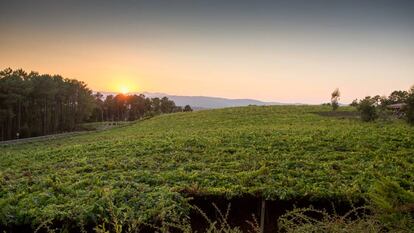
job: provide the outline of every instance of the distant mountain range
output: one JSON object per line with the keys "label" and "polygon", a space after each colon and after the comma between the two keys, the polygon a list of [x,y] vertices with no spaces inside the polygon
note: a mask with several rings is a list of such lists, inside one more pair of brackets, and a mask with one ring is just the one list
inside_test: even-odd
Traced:
{"label": "distant mountain range", "polygon": [[[218,97],[198,96],[184,96],[172,95],[161,93],[143,92],[145,93],[129,93],[132,94],[143,94],[147,97],[153,98],[157,97],[161,98],[166,97],[174,101],[177,106],[181,106],[190,105],[194,109],[209,109],[231,107],[243,106],[254,105],[284,105],[284,103],[274,102],[266,102],[253,99],[231,99]],[[118,93],[106,92],[101,92],[104,96],[111,95],[115,95]]]}

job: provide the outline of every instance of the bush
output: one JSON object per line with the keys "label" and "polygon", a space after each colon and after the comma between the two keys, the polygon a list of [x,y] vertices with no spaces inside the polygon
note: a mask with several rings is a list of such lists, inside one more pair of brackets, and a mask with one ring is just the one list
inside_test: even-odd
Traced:
{"label": "bush", "polygon": [[378,114],[375,100],[369,97],[366,97],[366,98],[360,101],[357,108],[361,115],[361,119],[366,122],[373,121],[377,119],[378,118]]}
{"label": "bush", "polygon": [[190,105],[186,105],[183,110],[185,112],[189,112],[193,111],[193,110]]}
{"label": "bush", "polygon": [[351,203],[352,209],[345,214],[341,215],[334,211],[334,213],[329,213],[325,210],[316,209],[312,207],[306,208],[296,208],[281,216],[278,221],[278,227],[281,232],[292,233],[318,233],[322,232],[337,233],[374,233],[393,232],[397,233],[413,232],[414,226],[414,193],[400,186],[397,182],[387,179],[381,179],[372,186],[367,194],[368,202],[365,206],[356,207]]}

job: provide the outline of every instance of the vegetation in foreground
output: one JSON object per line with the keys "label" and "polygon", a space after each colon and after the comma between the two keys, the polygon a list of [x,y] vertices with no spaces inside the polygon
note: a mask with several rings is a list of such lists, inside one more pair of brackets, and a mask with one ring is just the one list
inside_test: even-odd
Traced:
{"label": "vegetation in foreground", "polygon": [[[68,229],[79,229],[83,226],[104,226],[113,230],[113,215],[119,224],[130,229],[138,229],[142,224],[183,219],[188,216],[190,208],[187,197],[194,195],[220,195],[231,197],[250,195],[271,199],[289,200],[306,197],[310,199],[355,199],[364,198],[374,183],[382,177],[388,177],[404,189],[412,192],[414,188],[414,129],[401,121],[369,123],[364,123],[352,118],[325,117],[314,113],[331,111],[329,107],[317,106],[283,106],[261,107],[247,107],[162,115],[125,127],[41,143],[4,146],[0,148],[0,218],[2,226],[32,225],[33,229],[50,225]],[[355,111],[351,108],[341,108],[347,111]]]}

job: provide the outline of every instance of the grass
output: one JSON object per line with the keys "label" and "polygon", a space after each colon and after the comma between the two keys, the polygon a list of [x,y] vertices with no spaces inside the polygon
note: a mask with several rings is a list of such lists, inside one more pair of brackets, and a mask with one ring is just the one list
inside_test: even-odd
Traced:
{"label": "grass", "polygon": [[[0,146],[0,226],[32,225],[36,227],[43,223],[62,226],[68,228],[91,224],[98,225],[108,223],[116,216],[120,225],[138,225],[177,218],[185,218],[191,210],[186,197],[194,195],[223,195],[229,197],[251,195],[272,199],[288,200],[298,198],[323,199],[362,198],[379,177],[390,177],[405,189],[414,191],[414,129],[401,121],[382,123],[363,123],[353,118],[327,117],[314,112],[328,112],[330,107],[314,106],[269,106],[265,107],[252,106],[247,107],[180,113],[159,116],[124,127],[43,142],[15,145]],[[341,107],[341,111],[353,111],[353,109]]]}

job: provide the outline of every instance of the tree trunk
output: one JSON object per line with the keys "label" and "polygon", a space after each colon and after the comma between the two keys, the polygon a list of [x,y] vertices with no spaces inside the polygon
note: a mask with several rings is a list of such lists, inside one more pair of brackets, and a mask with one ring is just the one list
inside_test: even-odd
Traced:
{"label": "tree trunk", "polygon": [[21,125],[21,100],[19,100],[18,103],[18,112],[17,127],[17,132],[20,133]]}

